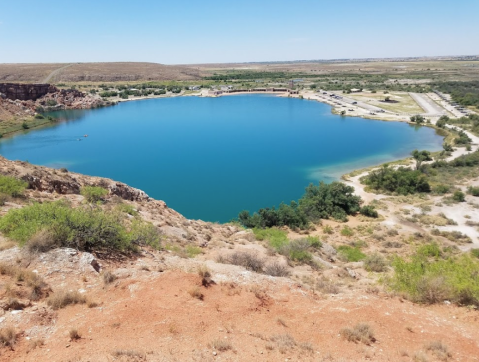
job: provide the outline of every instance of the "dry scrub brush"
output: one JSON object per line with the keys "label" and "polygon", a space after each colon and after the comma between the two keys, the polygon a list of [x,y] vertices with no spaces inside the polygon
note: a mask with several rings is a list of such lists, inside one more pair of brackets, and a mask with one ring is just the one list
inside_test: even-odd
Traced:
{"label": "dry scrub brush", "polygon": [[12,327],[7,327],[0,330],[0,344],[6,347],[14,348],[13,347],[16,342],[16,332],[14,328]]}
{"label": "dry scrub brush", "polygon": [[57,310],[73,304],[84,304],[87,300],[85,296],[75,291],[59,290],[50,296],[47,300],[47,304],[55,310]]}
{"label": "dry scrub brush", "polygon": [[361,342],[367,345],[376,342],[372,328],[368,324],[362,323],[358,323],[352,328],[345,328],[340,331],[341,336],[348,341],[357,343]]}

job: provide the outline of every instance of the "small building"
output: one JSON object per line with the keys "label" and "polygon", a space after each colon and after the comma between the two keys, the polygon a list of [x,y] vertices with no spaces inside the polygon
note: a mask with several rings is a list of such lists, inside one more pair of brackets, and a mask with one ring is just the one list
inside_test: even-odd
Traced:
{"label": "small building", "polygon": [[190,86],[189,85],[188,90],[194,91],[197,91],[201,89],[201,86],[196,85],[194,86]]}

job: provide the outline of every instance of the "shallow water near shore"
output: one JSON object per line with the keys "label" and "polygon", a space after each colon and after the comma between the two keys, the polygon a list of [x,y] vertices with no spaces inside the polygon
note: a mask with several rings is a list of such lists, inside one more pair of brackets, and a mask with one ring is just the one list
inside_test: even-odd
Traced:
{"label": "shallow water near shore", "polygon": [[4,157],[57,168],[64,167],[74,172],[111,178],[143,190],[153,198],[163,200],[172,208],[189,218],[225,222],[236,216],[243,209],[252,211],[300,198],[309,182],[338,180],[341,175],[349,171],[406,157],[415,149],[440,150],[443,138],[437,135],[433,129],[396,122],[386,122],[350,117],[342,117],[332,114],[330,106],[319,102],[265,95],[240,95],[216,98],[181,97],[124,102],[114,107],[90,110],[55,112],[54,116],[64,120],[52,127],[28,131],[0,141],[0,154]]}

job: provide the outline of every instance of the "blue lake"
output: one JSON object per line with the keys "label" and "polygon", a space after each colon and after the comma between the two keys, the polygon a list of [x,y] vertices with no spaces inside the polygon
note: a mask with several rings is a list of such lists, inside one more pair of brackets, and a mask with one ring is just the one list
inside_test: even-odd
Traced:
{"label": "blue lake", "polygon": [[189,218],[225,222],[236,216],[243,209],[253,211],[301,197],[307,184],[321,180],[328,182],[336,180],[347,171],[407,157],[413,149],[441,150],[442,139],[433,129],[396,122],[386,122],[332,115],[330,106],[319,102],[263,95],[239,95],[216,98],[181,97],[126,102],[113,107],[91,110],[57,112],[55,116],[64,120],[51,127],[28,131],[0,141],[0,154],[9,159],[28,161],[35,164],[67,169],[84,174],[112,178],[143,190],[152,197],[163,200],[172,208]]}

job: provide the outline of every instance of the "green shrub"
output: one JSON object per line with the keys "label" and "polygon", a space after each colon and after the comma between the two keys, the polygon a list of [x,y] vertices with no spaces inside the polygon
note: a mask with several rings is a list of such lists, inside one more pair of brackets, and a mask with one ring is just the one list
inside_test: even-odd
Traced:
{"label": "green shrub", "polygon": [[313,249],[318,249],[322,247],[322,243],[319,239],[319,236],[309,236],[305,239],[310,243],[310,247],[315,248]]}
{"label": "green shrub", "polygon": [[339,254],[345,258],[348,262],[357,262],[366,258],[366,255],[363,253],[361,251],[358,247],[354,247],[343,245],[339,246],[337,250],[338,250]]}
{"label": "green shrub", "polygon": [[30,128],[28,124],[24,121],[22,124],[22,128],[25,129],[25,130]]}
{"label": "green shrub", "polygon": [[436,185],[433,189],[433,192],[437,194],[445,194],[449,192],[450,190],[450,186],[448,185],[442,184],[438,184],[440,185]]}
{"label": "green shrub", "polygon": [[261,209],[251,215],[248,211],[241,211],[238,217],[239,222],[245,227],[254,228],[261,228],[277,226],[287,226],[293,229],[299,228],[306,229],[310,224],[310,222],[317,222],[321,219],[325,219],[332,218],[343,221],[347,221],[347,216],[355,214],[360,210],[361,197],[353,195],[354,188],[338,181],[327,184],[322,182],[318,185],[311,184],[307,187],[303,196],[298,202],[292,201],[289,205],[282,203],[277,210],[275,207]]}
{"label": "green shrub", "polygon": [[73,208],[64,202],[58,201],[57,202],[37,203],[18,209],[11,209],[0,220],[0,230],[7,236],[23,245],[41,230],[48,231],[53,241],[56,245],[74,248],[80,250],[90,250],[98,248],[120,250],[135,250],[138,245],[150,245],[154,247],[159,247],[160,238],[154,226],[138,219],[134,219],[129,230],[124,226],[121,213],[116,212],[104,211],[100,208],[83,207]]}
{"label": "green shrub", "polygon": [[431,189],[426,176],[420,170],[413,170],[403,167],[396,169],[391,168],[387,165],[384,166],[369,173],[368,175],[361,178],[361,182],[366,185],[367,185],[376,190],[381,191],[395,192],[402,195],[406,195],[421,192],[430,192]]}
{"label": "green shrub", "polygon": [[108,190],[105,189],[101,187],[93,186],[84,186],[83,188],[82,186],[80,193],[86,198],[88,202],[93,203],[95,203],[99,201],[108,194]]}
{"label": "green shrub", "polygon": [[22,180],[19,180],[13,177],[0,175],[0,193],[14,197],[18,197],[22,196],[24,191],[28,187],[28,183]]}
{"label": "green shrub", "polygon": [[44,116],[40,114],[37,114],[33,117],[36,119],[44,119],[45,117]]}
{"label": "green shrub", "polygon": [[396,257],[393,263],[393,267],[395,272],[392,278],[386,281],[392,289],[396,291],[406,293],[410,299],[417,302],[430,304],[449,300],[461,304],[470,304],[479,305],[479,260],[471,258],[471,256],[464,254],[457,256],[448,256],[444,255],[440,258],[440,252],[437,245],[433,245],[430,247],[421,247],[408,261],[400,257]]}
{"label": "green shrub", "polygon": [[365,205],[360,209],[360,213],[365,216],[373,218],[378,218],[378,213],[373,206],[369,205]]}
{"label": "green shrub", "polygon": [[469,187],[467,192],[472,195],[472,196],[479,197],[479,187],[475,187],[471,186]]}
{"label": "green shrub", "polygon": [[351,237],[354,233],[354,231],[347,225],[346,225],[341,229],[340,234],[343,236]]}
{"label": "green shrub", "polygon": [[471,249],[470,252],[473,257],[479,258],[479,249]]}
{"label": "green shrub", "polygon": [[453,200],[459,202],[464,202],[465,200],[465,195],[462,191],[456,190],[453,195]]}

